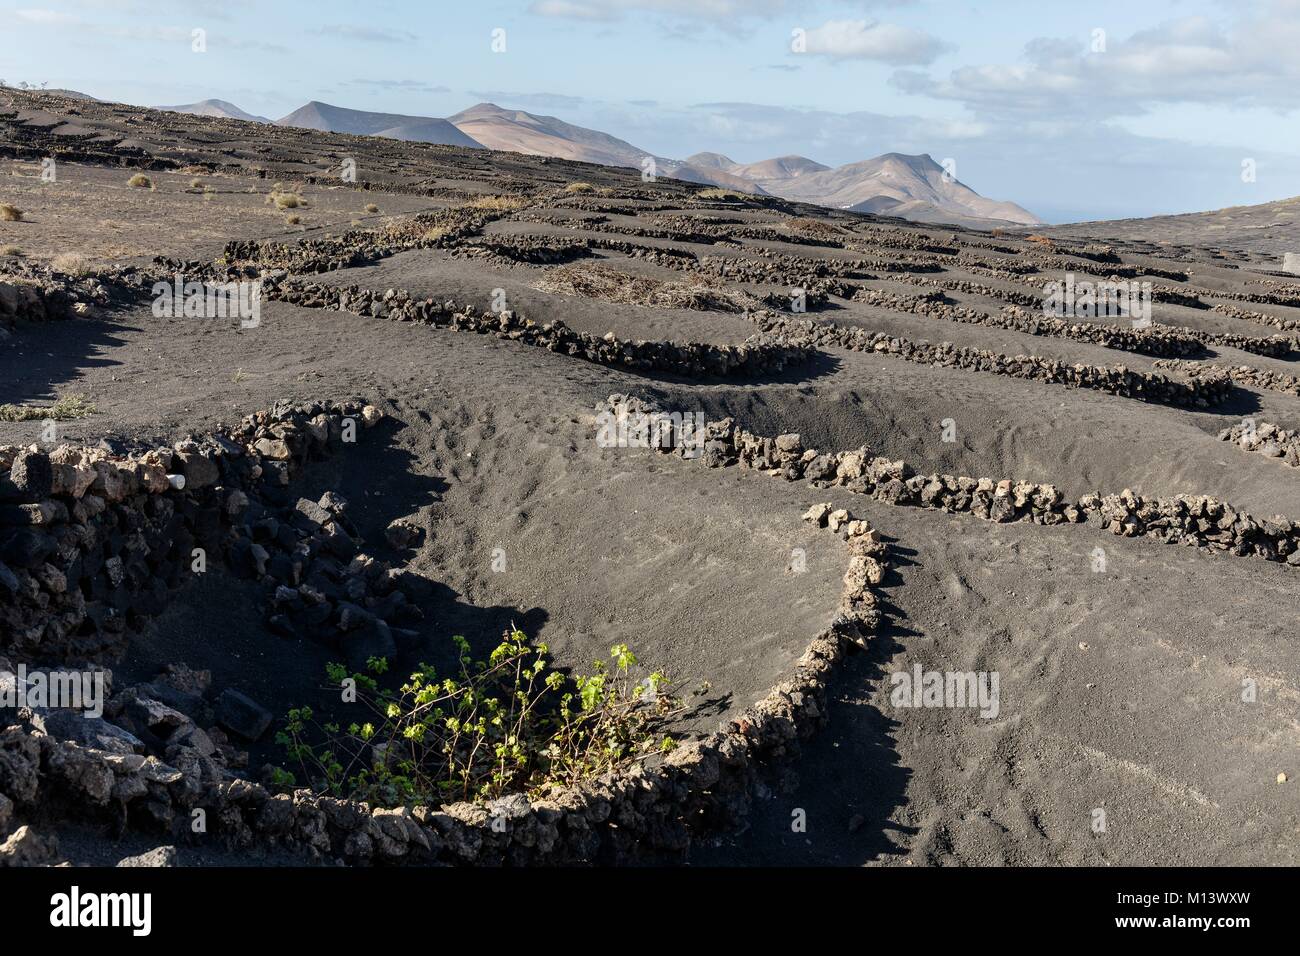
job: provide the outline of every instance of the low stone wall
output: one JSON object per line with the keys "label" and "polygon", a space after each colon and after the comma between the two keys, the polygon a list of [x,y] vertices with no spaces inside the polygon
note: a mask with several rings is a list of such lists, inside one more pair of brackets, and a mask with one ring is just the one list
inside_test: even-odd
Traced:
{"label": "low stone wall", "polygon": [[914,363],[984,372],[1075,388],[1087,388],[1144,401],[1193,408],[1206,408],[1224,401],[1232,389],[1232,380],[1225,375],[1200,374],[1184,382],[1119,366],[1107,367],[1068,363],[1036,356],[1009,356],[991,351],[956,346],[947,342],[936,345],[926,341],[913,341],[879,332],[831,323],[789,319],[768,313],[754,313],[749,316],[764,331],[784,341],[809,343],[818,347],[830,347],[894,355]]}
{"label": "low stone wall", "polygon": [[1294,331],[1300,328],[1300,320],[1287,319],[1256,311],[1244,309],[1227,303],[1217,303],[1210,307],[1214,311],[1235,318],[1246,320],[1273,327],[1286,331]]}
{"label": "low stone wall", "polygon": [[944,289],[989,295],[1002,292],[974,282],[941,282],[930,280],[936,291],[926,296],[902,296],[882,290],[862,290],[853,296],[853,301],[881,308],[964,324],[1003,329],[1038,336],[1062,337],[1104,347],[1156,356],[1185,356],[1203,353],[1204,349],[1200,342],[1178,330],[1156,325],[1149,329],[1130,329],[1085,322],[1073,322],[1045,315],[1040,310],[1035,314],[1014,305],[1005,307],[998,316],[952,303],[942,294]]}
{"label": "low stone wall", "polygon": [[[798,433],[766,437],[747,432],[729,418],[707,423],[701,459],[712,468],[738,464],[789,481],[808,480],[815,488],[838,487],[892,504],[971,514],[996,523],[1023,521],[1046,525],[1089,522],[1124,538],[1141,536],[1243,556],[1250,555],[1300,568],[1300,524],[1280,515],[1270,519],[1258,519],[1214,497],[1181,495],[1170,498],[1146,498],[1126,489],[1117,495],[1089,494],[1071,502],[1052,484],[937,474],[916,474],[906,462],[873,455],[867,446],[849,452],[827,453],[805,448]],[[655,408],[635,398],[614,394],[599,408],[621,419],[655,413]],[[693,446],[689,443],[666,441],[680,451]]]}
{"label": "low stone wall", "polygon": [[1172,370],[1186,376],[1193,381],[1212,381],[1226,378],[1237,384],[1300,396],[1300,377],[1256,368],[1244,365],[1234,366],[1179,360],[1159,360],[1154,363],[1156,367]]}
{"label": "low stone wall", "polygon": [[1300,467],[1300,431],[1284,429],[1274,424],[1262,422],[1257,424],[1242,423],[1222,430],[1218,435],[1218,439],[1231,442],[1245,451],[1261,454],[1267,457],[1280,460],[1293,467]]}
{"label": "low stone wall", "polygon": [[609,366],[687,375],[729,377],[760,377],[811,361],[815,350],[810,345],[789,343],[763,331],[738,345],[714,345],[705,343],[627,342],[608,334],[600,337],[570,329],[561,321],[539,324],[509,311],[500,313],[480,313],[472,307],[436,301],[430,298],[414,299],[405,291],[389,290],[381,293],[356,286],[336,287],[295,280],[271,278],[263,286],[263,297],[305,307],[335,309],[361,315],[492,335]]}
{"label": "low stone wall", "polygon": [[[175,841],[219,840],[233,845],[280,849],[355,864],[379,863],[530,864],[613,862],[687,849],[693,831],[730,825],[746,813],[763,768],[796,755],[801,743],[825,721],[827,685],[848,647],[865,642],[881,619],[872,586],[880,583],[888,569],[887,547],[867,523],[824,505],[804,516],[839,533],[848,545],[850,560],[837,620],[810,641],[793,674],[753,705],[701,739],[687,740],[660,759],[534,800],[516,794],[484,805],[461,803],[435,808],[375,809],[363,803],[317,796],[306,790],[277,794],[254,782],[213,771],[211,753],[195,752],[193,730],[171,729],[187,735],[184,744],[168,743],[167,761],[122,743],[121,731],[113,733],[113,749],[58,737],[39,721],[22,719],[0,731],[0,833],[18,816],[37,826],[51,819],[101,820],[153,831]],[[145,719],[167,727],[168,708],[131,695],[124,708],[145,707]],[[15,856],[34,852],[31,828],[7,850]]]}
{"label": "low stone wall", "polygon": [[[304,574],[325,544],[304,545],[300,554],[272,556],[275,549],[296,552],[303,543],[298,534],[279,535],[267,522],[275,522],[276,504],[292,508],[291,502],[281,500],[292,473],[309,459],[340,448],[347,428],[363,429],[378,420],[380,414],[370,406],[315,403],[258,413],[233,428],[129,456],[115,455],[98,447],[0,447],[0,648],[24,657],[94,660],[120,650],[128,624],[155,612],[191,572],[197,547],[209,561],[228,554],[237,572],[258,576],[285,563]],[[320,516],[318,509],[297,516],[300,529]],[[351,557],[340,539],[331,545],[345,560]]]}

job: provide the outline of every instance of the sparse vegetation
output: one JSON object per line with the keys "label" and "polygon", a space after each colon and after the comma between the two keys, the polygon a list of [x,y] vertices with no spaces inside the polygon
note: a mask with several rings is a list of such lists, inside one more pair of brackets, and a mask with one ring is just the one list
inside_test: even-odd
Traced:
{"label": "sparse vegetation", "polygon": [[0,221],[7,221],[12,222],[23,221],[24,213],[21,209],[11,204],[5,203],[0,204]]}
{"label": "sparse vegetation", "polygon": [[1026,237],[1028,241],[1051,247],[1055,245],[1051,238],[1040,234],[1032,234]]}
{"label": "sparse vegetation", "polygon": [[299,194],[291,192],[284,192],[274,191],[267,196],[266,203],[273,205],[279,210],[292,209],[303,207],[307,205]]}
{"label": "sparse vegetation", "polygon": [[596,192],[596,187],[590,183],[578,181],[568,184],[565,188],[565,193],[570,194],[590,194]]}
{"label": "sparse vegetation", "polygon": [[371,214],[376,214],[380,211],[378,206],[374,203],[370,203],[365,206],[365,212]]}
{"label": "sparse vegetation", "polygon": [[277,739],[305,779],[280,770],[276,782],[285,787],[308,785],[319,792],[390,806],[441,803],[457,799],[484,800],[514,792],[538,795],[622,768],[651,754],[671,750],[676,744],[665,728],[686,709],[663,674],[653,672],[638,682],[631,673],[638,660],[625,644],[611,647],[609,662],[596,661],[590,675],[567,676],[552,665],[546,644],[530,645],[522,631],[511,630],[485,660],[473,660],[467,640],[455,636],[459,674],[441,678],[432,667],[423,664],[396,690],[381,689],[378,679],[387,672],[387,660],[371,658],[366,673],[350,673],[341,665],[331,665],[327,672],[332,686],[355,680],[358,702],[369,707],[375,719],[346,727],[317,721],[310,707],[292,709]]}
{"label": "sparse vegetation", "polygon": [[0,256],[18,257],[22,257],[24,254],[20,247],[10,244],[8,245],[0,246]]}
{"label": "sparse vegetation", "polygon": [[743,201],[749,198],[746,194],[733,190],[715,187],[702,190],[694,195],[698,199],[709,200]]}
{"label": "sparse vegetation", "polygon": [[425,231],[422,236],[422,240],[434,242],[439,240],[449,233],[449,229],[444,226],[434,226]]}
{"label": "sparse vegetation", "polygon": [[80,253],[68,252],[56,255],[50,264],[53,270],[71,276],[85,276],[92,270],[92,262]]}
{"label": "sparse vegetation", "polygon": [[522,208],[528,204],[528,200],[524,197],[504,195],[488,195],[476,197],[467,203],[470,208],[474,208],[502,212],[511,212]]}
{"label": "sparse vegetation", "polygon": [[199,179],[193,179],[190,183],[190,188],[197,190],[201,190],[205,188],[205,184]]}
{"label": "sparse vegetation", "polygon": [[38,420],[68,421],[85,417],[95,413],[97,409],[94,404],[86,401],[84,396],[72,394],[62,397],[50,406],[20,405],[8,404],[0,405],[0,421],[11,422],[20,422]]}
{"label": "sparse vegetation", "polygon": [[153,185],[152,180],[147,176],[141,173],[137,173],[128,180],[128,186],[139,188],[152,189]]}
{"label": "sparse vegetation", "polygon": [[295,214],[291,214],[285,217],[285,221],[286,225],[294,226],[299,225],[302,221],[301,216]]}

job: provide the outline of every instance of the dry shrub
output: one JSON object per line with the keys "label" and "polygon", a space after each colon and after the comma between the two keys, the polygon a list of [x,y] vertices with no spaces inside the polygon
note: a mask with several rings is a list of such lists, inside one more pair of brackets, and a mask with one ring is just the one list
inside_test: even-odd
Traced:
{"label": "dry shrub", "polygon": [[10,244],[0,247],[0,256],[19,257],[23,257],[23,252],[18,246]]}
{"label": "dry shrub", "polygon": [[370,203],[365,206],[365,212],[371,214],[376,214],[380,211],[378,206],[374,203]]}
{"label": "dry shrub", "polygon": [[137,173],[130,178],[127,183],[129,187],[152,189],[153,184],[150,178],[141,173]]}
{"label": "dry shrub", "polygon": [[291,214],[285,217],[285,222],[287,225],[294,226],[299,225],[302,221],[300,216],[296,214]]}
{"label": "dry shrub", "polygon": [[476,197],[466,204],[470,208],[502,212],[510,212],[523,208],[529,201],[523,197],[504,195],[488,195]]}
{"label": "dry shrub", "polygon": [[92,263],[88,258],[79,253],[67,252],[56,256],[50,263],[52,270],[71,276],[83,276],[89,274],[92,269]]}
{"label": "dry shrub", "polygon": [[1038,234],[1032,234],[1026,237],[1028,241],[1033,242],[1050,247],[1054,247],[1054,241],[1049,237]]}
{"label": "dry shrub", "polygon": [[0,220],[5,221],[14,222],[21,221],[24,215],[23,211],[17,207],[8,203],[4,203],[0,205]]}
{"label": "dry shrub", "polygon": [[535,285],[539,291],[601,300],[615,303],[703,311],[739,312],[761,306],[757,298],[743,291],[726,289],[702,278],[679,282],[665,282],[650,277],[636,276],[601,267],[576,265],[559,267],[548,271]]}
{"label": "dry shrub", "polygon": [[596,187],[589,182],[573,182],[567,185],[564,190],[566,194],[588,194],[596,192]]}
{"label": "dry shrub", "polygon": [[282,192],[273,190],[271,194],[267,196],[266,203],[274,205],[279,210],[294,209],[307,206],[305,202],[299,194],[292,192]]}
{"label": "dry shrub", "polygon": [[81,394],[70,394],[60,398],[50,406],[19,405],[7,404],[0,405],[0,421],[13,422],[52,420],[59,421],[70,421],[93,414],[97,411],[95,404],[87,401]]}
{"label": "dry shrub", "polygon": [[712,187],[702,190],[695,194],[695,198],[707,200],[724,200],[731,201],[738,200],[743,201],[749,198],[748,195],[737,191],[723,188]]}

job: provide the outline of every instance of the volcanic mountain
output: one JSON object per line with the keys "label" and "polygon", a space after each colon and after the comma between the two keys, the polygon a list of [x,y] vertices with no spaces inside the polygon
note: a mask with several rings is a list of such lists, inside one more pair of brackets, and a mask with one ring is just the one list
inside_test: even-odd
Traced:
{"label": "volcanic mountain", "polygon": [[158,107],[166,111],[218,118],[223,118],[262,123],[272,123],[269,118],[247,112],[227,101],[219,99],[207,99],[193,104]]}
{"label": "volcanic mountain", "polygon": [[349,109],[317,101],[313,101],[276,121],[276,125],[361,135],[370,135],[406,141],[414,141],[477,148],[483,145],[445,119],[397,114],[381,113]]}

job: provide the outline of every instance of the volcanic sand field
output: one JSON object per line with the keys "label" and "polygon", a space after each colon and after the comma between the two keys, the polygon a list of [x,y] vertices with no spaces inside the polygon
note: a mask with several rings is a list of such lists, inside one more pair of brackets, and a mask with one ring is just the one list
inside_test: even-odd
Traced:
{"label": "volcanic sand field", "polygon": [[[95,412],[58,424],[58,443],[106,447],[119,458],[221,429],[260,410],[356,401],[382,416],[359,443],[294,469],[287,500],[342,496],[354,544],[400,575],[402,599],[420,610],[399,629],[398,664],[448,660],[453,633],[485,652],[511,623],[550,645],[560,666],[579,670],[620,642],[688,686],[707,684],[675,726],[682,739],[703,738],[722,720],[746,734],[752,706],[797,671],[809,641],[841,617],[851,548],[801,515],[823,501],[869,523],[887,548],[886,572],[871,587],[868,636],[833,660],[822,706],[796,705],[797,731],[755,749],[742,799],[686,824],[688,840],[601,836],[590,859],[667,858],[689,864],[1296,864],[1300,654],[1296,651],[1298,471],[1277,446],[1262,454],[1217,436],[1243,421],[1300,429],[1300,282],[1279,273],[1274,251],[1217,250],[1155,222],[1032,238],[917,225],[763,198],[717,197],[692,185],[577,163],[292,130],[15,93],[0,115],[0,200],[23,209],[22,221],[0,223],[0,281],[43,289],[40,315],[0,306],[0,403],[42,406],[81,395]],[[226,787],[281,757],[270,730],[248,740],[211,712],[220,693],[236,689],[281,720],[290,707],[322,700],[322,672],[339,648],[272,628],[274,574],[241,574],[238,547],[146,610],[134,606],[116,645],[91,653],[75,641],[18,639],[48,573],[13,559],[26,528],[4,511],[0,556],[19,588],[1,588],[0,655],[16,665],[105,665],[138,699],[170,664],[211,673],[168,700],[218,743],[210,765],[145,732],[133,750],[182,767],[180,787]],[[195,838],[115,790],[101,814],[25,797],[13,764],[2,764],[0,837],[28,825],[11,854],[26,862],[101,863],[171,844],[184,864],[426,858],[350,843],[309,848],[257,832]],[[600,446],[598,413],[615,393],[765,437],[799,435],[752,453],[711,425],[703,461],[645,448]],[[1098,344],[1100,332],[1131,333],[1128,317],[1067,319],[1062,332],[1031,305],[1002,327],[984,321],[1067,274],[1153,282],[1152,330]],[[192,278],[266,280],[260,321],[155,317],[149,287],[179,271]],[[999,674],[999,712],[895,705],[890,676],[914,668]],[[1244,515],[1216,523],[1214,507],[1172,529],[1135,504],[1122,516],[1068,503],[1129,491],[1142,500],[1206,495]],[[897,480],[856,485],[842,454],[860,449],[902,465]],[[83,596],[81,635],[97,635],[104,569],[67,582]],[[0,445],[50,448],[39,420],[0,422]],[[1056,487],[1056,505],[1011,504],[1002,479]],[[296,225],[265,199],[274,191],[302,197]],[[942,491],[943,475],[991,479],[986,488]],[[706,345],[742,356],[724,371],[699,357]],[[423,530],[400,548],[385,533],[395,520]],[[80,276],[49,268],[64,253],[84,256]],[[13,718],[9,738],[58,736]],[[41,157],[57,157],[57,182],[39,181]],[[1163,366],[1165,335],[1178,339],[1179,362]],[[338,164],[354,157],[359,181],[341,182]],[[152,188],[125,185],[140,170]]]}

